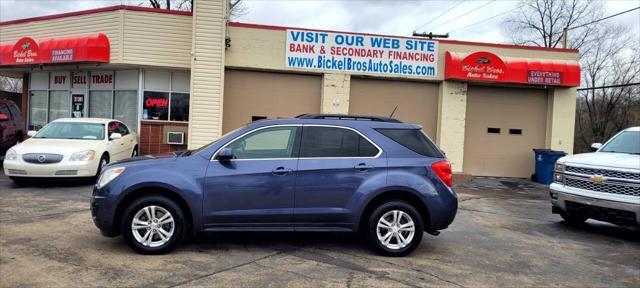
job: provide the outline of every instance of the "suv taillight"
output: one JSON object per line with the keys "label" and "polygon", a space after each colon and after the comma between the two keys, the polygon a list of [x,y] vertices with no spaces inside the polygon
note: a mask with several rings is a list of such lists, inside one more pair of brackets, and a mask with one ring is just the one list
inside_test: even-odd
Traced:
{"label": "suv taillight", "polygon": [[448,187],[452,187],[453,182],[451,166],[449,162],[445,160],[441,161],[439,161],[432,164],[431,167],[434,172]]}

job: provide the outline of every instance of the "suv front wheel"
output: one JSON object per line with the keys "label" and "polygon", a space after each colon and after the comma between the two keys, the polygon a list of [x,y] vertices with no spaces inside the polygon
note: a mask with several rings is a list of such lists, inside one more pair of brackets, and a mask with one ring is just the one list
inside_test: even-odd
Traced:
{"label": "suv front wheel", "polygon": [[153,195],[140,198],[131,203],[125,211],[121,225],[121,229],[124,240],[135,251],[142,254],[163,254],[168,252],[175,248],[184,239],[186,232],[186,224],[184,215],[182,209],[174,202],[166,197]]}
{"label": "suv front wheel", "polygon": [[402,201],[390,201],[382,204],[376,208],[370,216],[368,222],[368,229],[365,231],[370,247],[380,255],[397,257],[407,255],[417,248],[422,240],[423,232],[423,222],[422,218],[416,209],[411,205]]}

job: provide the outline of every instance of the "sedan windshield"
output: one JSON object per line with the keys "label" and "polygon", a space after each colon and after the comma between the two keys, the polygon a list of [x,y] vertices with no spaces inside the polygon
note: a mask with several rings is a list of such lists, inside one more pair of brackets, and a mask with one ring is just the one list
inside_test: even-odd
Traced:
{"label": "sedan windshield", "polygon": [[38,132],[33,138],[60,139],[72,139],[95,140],[103,140],[105,136],[105,128],[104,124],[93,123],[55,122],[47,125]]}
{"label": "sedan windshield", "polygon": [[600,149],[599,152],[623,153],[640,155],[640,131],[627,131],[621,133],[613,138]]}

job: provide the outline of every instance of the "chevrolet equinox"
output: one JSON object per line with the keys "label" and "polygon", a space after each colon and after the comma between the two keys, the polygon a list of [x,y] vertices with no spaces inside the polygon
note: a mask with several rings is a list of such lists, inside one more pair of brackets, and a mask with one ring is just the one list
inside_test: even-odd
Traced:
{"label": "chevrolet equinox", "polygon": [[406,124],[392,118],[336,115],[306,114],[295,118],[257,121],[229,133],[201,148],[171,155],[138,157],[110,164],[103,170],[94,188],[90,206],[93,220],[104,236],[123,235],[124,241],[135,251],[145,254],[159,254],[169,252],[187,237],[201,231],[345,231],[360,232],[373,250],[384,256],[405,256],[417,248],[425,232],[436,235],[453,221],[457,210],[457,197],[452,188],[452,177],[450,164],[439,149],[422,133],[420,125]]}

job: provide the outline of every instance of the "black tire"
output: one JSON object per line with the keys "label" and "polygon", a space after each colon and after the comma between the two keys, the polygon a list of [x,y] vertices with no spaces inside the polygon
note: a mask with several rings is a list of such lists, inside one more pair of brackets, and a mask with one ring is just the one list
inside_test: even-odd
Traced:
{"label": "black tire", "polygon": [[96,173],[96,177],[99,177],[102,170],[105,165],[109,163],[109,157],[106,153],[101,156],[100,161],[97,168]]}
{"label": "black tire", "polygon": [[132,153],[131,157],[135,157],[138,156],[138,147],[139,146],[135,145],[132,151]]}
{"label": "black tire", "polygon": [[[121,225],[122,236],[128,246],[138,253],[143,254],[152,255],[165,254],[176,248],[185,238],[187,224],[182,209],[173,201],[165,197],[157,195],[153,195],[140,198],[134,201],[128,206],[123,215]],[[131,226],[134,218],[138,212],[144,208],[151,206],[160,207],[167,210],[173,218],[173,232],[166,242],[156,247],[146,246],[139,242],[133,234],[137,232],[139,236],[144,233],[144,229],[133,231]],[[154,236],[151,234],[153,238],[159,239],[159,235]],[[143,230],[142,234],[139,230]]]}
{"label": "black tire", "polygon": [[[384,256],[399,257],[407,255],[414,251],[418,247],[422,240],[424,229],[423,219],[420,214],[413,206],[406,202],[402,201],[391,201],[380,204],[370,215],[364,233],[369,246],[374,251],[379,254]],[[394,248],[394,249],[385,246],[379,238],[378,235],[377,227],[381,217],[385,216],[388,212],[393,213],[394,210],[406,213],[414,223],[414,233],[412,238],[406,246]],[[389,245],[393,245],[392,241],[394,237],[396,244],[399,244],[398,236],[390,236],[391,239]],[[389,229],[385,234],[389,233]]]}
{"label": "black tire", "polygon": [[580,225],[584,223],[584,222],[589,218],[582,214],[572,214],[564,212],[559,215],[563,218],[565,222],[571,225]]}

